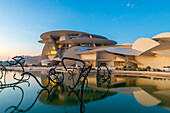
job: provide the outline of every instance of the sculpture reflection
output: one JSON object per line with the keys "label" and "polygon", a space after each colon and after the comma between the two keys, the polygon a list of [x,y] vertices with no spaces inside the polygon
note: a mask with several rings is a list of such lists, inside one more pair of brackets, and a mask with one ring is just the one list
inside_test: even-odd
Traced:
{"label": "sculpture reflection", "polygon": [[[6,69],[2,64],[0,68],[1,73],[0,78],[0,94],[4,90],[10,88],[17,89],[21,90],[22,95],[21,95],[19,103],[16,105],[8,106],[4,112],[28,112],[38,101],[45,104],[53,106],[69,106],[80,105],[80,112],[82,113],[86,112],[86,104],[90,102],[100,100],[105,98],[109,96],[112,96],[118,93],[129,94],[133,94],[138,103],[144,106],[160,106],[169,110],[170,108],[170,78],[168,77],[151,76],[145,75],[132,76],[122,75],[111,75],[111,72],[107,66],[102,64],[97,69],[97,73],[91,74],[92,65],[86,66],[82,60],[72,58],[63,58],[62,63],[67,73],[57,72],[56,67],[52,68],[48,71],[44,71],[33,73],[35,72],[25,72],[23,68],[22,73],[18,74],[18,72],[14,72],[14,74],[10,74],[10,76],[6,76],[8,71]],[[28,86],[33,83],[30,80],[31,75],[34,79],[36,84],[38,83],[41,89],[38,94],[36,92],[36,98],[33,99],[31,104],[21,109],[21,105],[26,102],[22,100],[24,100],[24,92],[21,83],[28,83]],[[72,60],[78,62],[79,66],[74,65],[70,70],[65,66],[64,61],[65,60]],[[19,58],[18,62],[21,60]],[[10,81],[12,83],[7,83]],[[37,74],[39,77],[38,79]],[[14,58],[16,60],[18,59]],[[26,77],[23,76],[28,76]]]}
{"label": "sculpture reflection", "polygon": [[[69,78],[69,75],[71,74],[65,73],[65,78],[63,82],[63,84],[64,88],[60,86],[56,87],[52,90],[50,95],[52,95],[52,99],[46,100],[48,99],[44,99],[48,96],[46,95],[48,94],[42,93],[39,100],[43,103],[48,105],[57,106],[67,106],[80,105],[80,112],[85,112],[85,106],[84,104],[94,101],[96,101],[107,97],[116,94],[115,92],[103,91],[90,89],[88,84],[87,88],[82,88],[84,87],[78,85],[73,89],[75,90],[69,89],[71,88],[67,87],[72,85],[74,81],[77,81],[78,77],[74,76],[71,81]],[[42,83],[46,84],[46,78],[42,76],[41,81],[42,79]],[[103,84],[108,84],[108,82],[106,81],[101,83],[103,87]],[[104,88],[107,90],[109,89],[109,85],[108,85]],[[87,78],[89,78],[88,76]],[[97,84],[96,85],[97,87]]]}

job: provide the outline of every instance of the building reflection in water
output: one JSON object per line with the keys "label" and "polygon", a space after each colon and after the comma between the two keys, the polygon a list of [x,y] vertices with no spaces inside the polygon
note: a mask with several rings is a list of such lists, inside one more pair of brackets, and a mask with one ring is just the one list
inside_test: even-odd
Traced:
{"label": "building reflection in water", "polygon": [[[61,86],[59,86],[55,87],[51,92],[50,95],[52,99],[48,99],[47,101],[47,96],[48,96],[46,92],[43,92],[40,97],[39,99],[42,103],[50,105],[64,106],[79,105],[80,103],[80,88],[79,84],[74,90],[74,93],[77,93],[75,94],[68,94],[72,91],[67,87],[69,86],[73,87],[78,78],[78,74],[77,76],[76,73],[74,77],[69,77],[71,76],[67,73],[64,74],[65,77],[62,88]],[[83,102],[84,104],[90,102],[102,99],[103,98],[116,94],[116,92],[110,92],[98,90],[92,89],[88,87],[90,85],[89,82],[90,79],[88,79],[88,86],[84,88],[83,95]],[[46,77],[42,75],[44,74],[42,73],[41,80],[42,84],[45,85],[46,85],[48,81]],[[47,88],[50,89],[51,89],[52,86],[51,86]],[[106,86],[105,88],[108,90],[108,89]],[[107,92],[107,94],[105,93]],[[95,79],[96,81],[96,78]]]}
{"label": "building reflection in water", "polygon": [[[103,83],[102,80],[97,80],[95,75],[91,74],[88,77],[88,90],[85,90],[84,93],[83,99],[84,103],[102,99],[104,97],[115,95],[117,93],[129,94],[133,94],[138,103],[139,103],[144,106],[153,106],[157,105],[169,110],[170,108],[170,78],[166,77],[152,76],[145,75],[139,76],[133,76],[117,75],[113,75],[111,76],[110,85],[106,82]],[[80,103],[74,94],[69,96],[68,97],[69,91],[67,86],[71,85],[73,86],[75,81],[76,81],[78,76],[75,75],[72,79],[73,80],[69,80],[69,74],[65,73],[64,87],[64,91],[63,92],[59,91],[62,89],[60,87],[56,87],[56,88],[53,92],[55,95],[55,99],[51,101],[49,100],[44,100],[45,96],[44,94],[41,95],[40,100],[42,102],[46,104],[55,105],[77,105]],[[46,78],[41,77],[41,78],[43,84],[45,84],[46,80]],[[79,87],[76,87],[76,92],[80,91]]]}
{"label": "building reflection in water", "polygon": [[[81,91],[80,89],[81,85],[78,85],[73,91],[68,88],[68,86],[74,86],[78,78],[78,74],[75,74],[75,75],[71,77],[68,73],[64,73],[65,78],[63,83],[58,85],[51,83],[51,85],[45,91],[44,89],[40,91],[35,99],[34,103],[24,110],[19,109],[23,102],[20,102],[18,105],[14,106],[8,106],[10,107],[5,110],[10,111],[15,111],[17,110],[21,112],[23,111],[24,112],[29,110],[33,107],[37,100],[44,104],[54,106],[70,106],[79,105],[83,107],[83,109],[86,109],[84,104],[94,101],[100,100],[110,96],[113,96],[120,93],[134,95],[135,98],[137,102],[144,106],[160,106],[166,109],[170,110],[170,79],[169,77],[149,76],[145,75],[139,76],[135,76],[115,75],[111,75],[111,79],[108,79],[111,81],[105,81],[101,78],[96,77],[96,75],[90,73],[88,77],[88,82],[86,82],[83,92],[83,94],[82,103],[80,97]],[[46,76],[48,72],[44,71],[38,72],[32,72],[32,73],[37,76],[43,85],[46,85],[48,81]],[[24,92],[22,90],[23,94],[24,96]],[[23,100],[22,98],[21,101]]]}

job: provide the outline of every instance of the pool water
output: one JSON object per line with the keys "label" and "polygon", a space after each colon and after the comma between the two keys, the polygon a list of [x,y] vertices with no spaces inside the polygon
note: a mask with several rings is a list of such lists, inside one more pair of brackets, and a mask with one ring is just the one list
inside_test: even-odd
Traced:
{"label": "pool water", "polygon": [[[35,80],[33,77],[26,81],[15,85],[16,86],[0,87],[0,113],[20,112],[37,113],[48,113],[46,112],[55,113],[78,113],[82,112],[87,113],[107,113],[111,112],[116,113],[152,113],[150,112],[159,113],[166,113],[170,112],[170,77],[165,77],[142,75],[143,76],[136,75],[138,76],[132,75],[111,75],[110,82],[100,80],[96,79],[96,75],[92,74],[88,75],[88,81],[86,81],[85,86],[83,92],[83,96],[81,99],[81,85],[78,85],[73,91],[69,89],[69,86],[73,87],[79,77],[75,73],[74,77],[70,78],[68,73],[64,73],[64,82],[58,85],[51,83],[49,87],[46,89],[41,88],[39,84]],[[40,82],[44,87],[48,81],[46,76],[48,72],[46,71],[32,71],[32,72]],[[6,84],[11,83],[18,82],[13,78],[14,72],[9,70],[4,80],[4,77],[0,79],[0,85],[6,83]],[[16,72],[17,76],[16,77],[20,78],[21,72]]]}

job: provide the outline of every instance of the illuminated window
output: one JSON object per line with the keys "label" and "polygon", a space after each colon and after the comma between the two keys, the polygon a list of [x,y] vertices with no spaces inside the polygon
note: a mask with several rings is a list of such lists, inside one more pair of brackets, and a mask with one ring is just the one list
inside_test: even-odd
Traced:
{"label": "illuminated window", "polygon": [[51,51],[51,54],[56,54],[58,52],[54,51]]}
{"label": "illuminated window", "polygon": [[57,45],[58,48],[61,48],[62,45]]}
{"label": "illuminated window", "polygon": [[52,49],[55,49],[54,45],[53,47],[52,45]]}
{"label": "illuminated window", "polygon": [[126,64],[124,62],[120,62],[119,65],[120,66],[124,66]]}
{"label": "illuminated window", "polygon": [[61,66],[62,65],[60,61],[59,64],[56,66]]}
{"label": "illuminated window", "polygon": [[95,67],[95,62],[89,61],[88,63],[87,61],[87,66],[90,66],[92,63],[92,67]]}
{"label": "illuminated window", "polygon": [[45,54],[50,54],[50,52],[49,51],[45,51]]}

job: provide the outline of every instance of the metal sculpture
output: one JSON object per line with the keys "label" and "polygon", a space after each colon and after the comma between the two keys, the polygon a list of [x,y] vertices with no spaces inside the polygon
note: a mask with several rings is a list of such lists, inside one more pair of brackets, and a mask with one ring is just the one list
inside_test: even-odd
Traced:
{"label": "metal sculpture", "polygon": [[[28,112],[35,104],[42,93],[42,92],[46,91],[47,93],[47,100],[55,99],[50,97],[52,96],[50,94],[54,88],[58,86],[62,86],[63,88],[63,85],[62,84],[58,84],[54,86],[49,90],[50,89],[43,89],[39,92],[37,96],[33,102],[27,109],[23,110],[24,109],[19,109],[19,108],[23,102],[24,94],[24,92],[22,88],[18,86],[14,86],[18,88],[22,91],[22,95],[19,103],[17,106],[11,106],[6,109],[5,112],[10,111],[8,110],[13,109],[9,112],[11,113],[18,112]],[[64,91],[64,88],[63,89]]]}
{"label": "metal sculpture", "polygon": [[[22,88],[18,86],[12,86],[12,87],[15,91],[15,88],[17,88],[21,90],[22,95],[20,100],[17,106],[11,106],[4,111],[7,112],[8,110],[13,108],[14,109],[9,112],[11,113],[15,112],[15,111],[21,104],[23,100],[24,96],[24,92]],[[10,88],[9,86],[8,88]]]}
{"label": "metal sculpture", "polygon": [[[25,72],[24,67],[21,62],[23,59],[24,61],[24,57],[20,56],[16,56],[12,58],[14,61],[14,63],[11,63],[8,58],[7,63],[8,61],[9,65],[14,66],[18,65],[22,68],[22,72]],[[29,78],[23,78],[24,76],[23,77],[19,79],[20,78],[16,78],[16,72],[13,76],[14,79],[19,81],[22,82],[20,81],[25,81],[29,80],[30,76],[27,77]]]}
{"label": "metal sculpture", "polygon": [[[8,84],[6,82],[2,83],[0,80],[0,89],[4,89],[8,87],[12,87],[15,88],[15,87],[19,88],[17,85],[18,84],[28,82],[28,86],[29,86],[29,82],[27,81],[31,78],[29,77],[33,77],[39,85],[39,86],[43,88],[38,95],[32,105],[25,110],[19,109],[20,106],[23,100],[23,96],[22,96],[20,101],[18,105],[16,106],[11,106],[5,110],[7,111],[11,110],[11,112],[26,112],[30,110],[33,107],[40,95],[43,91],[47,91],[48,93],[48,99],[54,99],[54,95],[50,95],[50,93],[55,87],[60,85],[61,86],[63,87],[62,89],[64,90],[64,87],[63,85],[62,84],[64,80],[64,73],[62,72],[58,72],[56,71],[56,67],[50,69],[47,76],[47,81],[48,79],[47,85],[45,85],[45,86],[41,84],[35,75],[30,72],[26,72],[24,68],[24,67],[21,62],[24,58],[20,56],[17,56],[12,58],[15,62],[14,63],[8,62],[11,65],[20,65],[22,69],[21,78],[17,78],[16,75],[16,71],[13,76],[13,78],[18,81],[17,82]],[[79,75],[77,80],[74,86],[73,87],[69,86],[68,86],[71,91],[69,94],[70,95],[73,91],[74,93],[74,88],[78,85],[80,85],[80,94],[79,98],[80,102],[80,109],[81,113],[85,112],[85,108],[83,104],[83,93],[86,81],[88,85],[88,81],[87,77],[89,74],[92,68],[92,63],[90,66],[86,67],[84,61],[79,59],[64,57],[61,62],[66,71],[72,76],[69,77],[73,79],[74,74],[76,67],[76,65],[71,65],[73,66],[73,70],[68,70],[65,65],[64,62],[64,60],[71,60],[82,63],[82,66],[77,66],[78,71],[78,75]],[[7,70],[2,64],[1,66],[1,74],[0,78],[1,80],[4,76],[4,80],[5,82],[5,78]],[[50,84],[52,82],[56,84],[50,89],[50,92],[47,88]],[[21,95],[24,95],[23,91],[22,92],[23,94]],[[24,77],[27,76],[27,78]],[[22,88],[19,89],[23,90],[22,89]]]}
{"label": "metal sculpture", "polygon": [[0,79],[2,79],[4,75],[5,75],[7,70],[4,65],[1,64],[0,66],[1,76],[0,74]]}
{"label": "metal sculpture", "polygon": [[21,66],[22,70],[22,72],[25,72],[23,65],[21,64],[21,60],[25,60],[24,59],[22,56],[16,56],[12,58],[15,62],[13,63],[12,64],[9,60],[9,58],[7,62],[11,65],[18,65],[19,64]]}
{"label": "metal sculpture", "polygon": [[[80,82],[80,80],[83,76],[87,81],[86,75],[87,77],[90,71],[91,71],[92,65],[90,65],[90,66],[86,68],[85,66],[85,62],[83,60],[72,58],[67,57],[63,57],[61,61],[62,64],[66,71],[68,71],[68,72],[71,76],[72,78],[73,76],[73,72],[71,72],[67,69],[65,64],[64,61],[65,60],[71,60],[76,62],[80,62],[84,65],[81,67],[82,66],[77,66],[80,68],[79,72],[79,76],[77,81],[75,85],[73,87],[69,86],[68,87],[73,90]],[[87,70],[87,74],[86,72]]]}
{"label": "metal sculpture", "polygon": [[[13,77],[16,81],[17,79],[17,82],[8,84],[5,82],[4,83],[4,85],[0,80],[0,86],[3,87],[13,86],[18,84],[22,82],[27,82],[25,81],[29,80],[30,76],[32,76],[42,88],[47,88],[49,86],[50,82],[52,82],[58,84],[62,83],[64,80],[64,73],[62,72],[56,72],[56,66],[55,68],[51,68],[49,71],[48,75],[47,76],[48,80],[48,84],[45,86],[42,85],[38,80],[35,75],[30,72],[25,72],[24,67],[21,62],[23,59],[24,61],[24,58],[20,56],[16,56],[12,58],[15,62],[13,63],[9,62],[9,58],[7,62],[11,65],[20,65],[22,69],[22,71],[21,78],[17,78],[16,76],[16,72],[14,73]],[[5,78],[7,69],[1,64],[1,74],[0,78],[1,80],[4,76],[4,81],[5,81]],[[24,77],[27,76],[27,78]],[[53,75],[53,79],[52,77]]]}
{"label": "metal sculpture", "polygon": [[[109,91],[111,82],[111,70],[109,70],[109,68],[105,65],[107,64],[101,64],[97,69],[97,73],[96,77],[97,83],[97,87],[101,87],[102,84],[107,83],[107,90],[106,93],[100,98],[105,98],[107,95]],[[106,68],[102,70],[102,67]]]}
{"label": "metal sculpture", "polygon": [[68,95],[69,96],[72,94],[70,93],[74,93],[76,95],[80,102],[80,112],[83,113],[85,112],[85,107],[83,103],[83,95],[85,82],[87,79],[87,77],[90,72],[92,68],[92,63],[91,65],[84,69],[83,71],[84,72],[82,73],[87,72],[81,76],[83,76],[83,80],[81,86],[80,92],[80,96],[79,97],[78,93],[75,92],[73,88]]}
{"label": "metal sculpture", "polygon": [[[27,82],[27,81],[30,77],[29,75],[28,78],[24,78],[24,76],[22,76],[22,74],[20,79],[18,78],[16,78],[16,71],[14,72],[13,79],[14,79],[17,81],[13,83],[8,83],[10,84],[6,83],[6,74],[8,70],[5,68],[6,67],[1,64],[1,69],[0,67],[1,72],[1,76],[0,79],[4,78],[4,82],[3,84],[1,80],[0,83],[0,88],[11,87],[23,82]],[[23,66],[20,61],[24,59],[24,58],[20,56],[17,56],[12,58],[15,62],[16,63],[12,63],[8,61],[7,62],[11,65],[18,65],[19,64],[22,68],[23,73],[24,71],[24,70]],[[29,87],[29,82],[28,85]]]}
{"label": "metal sculpture", "polygon": [[[24,94],[24,92],[22,88],[18,86],[14,86],[18,88],[22,91],[22,95],[19,103],[17,106],[11,106],[6,109],[5,112],[10,111],[8,110],[13,109],[9,112],[11,113],[18,112],[28,112],[35,104],[42,93],[42,92],[46,91],[47,93],[47,100],[50,100],[55,99],[51,97],[54,95],[51,95],[52,90],[56,87],[59,86],[64,87],[63,84],[58,84],[54,86],[50,89],[51,90],[44,88],[46,89],[42,89],[38,94],[36,98],[35,98],[33,102],[28,108],[24,110],[25,109],[19,109],[19,108],[23,102]],[[63,88],[62,93],[64,89],[65,88]]]}
{"label": "metal sculpture", "polygon": [[[64,73],[62,72],[56,72],[55,68],[51,68],[49,71],[48,75],[47,76],[48,82],[46,86],[43,86],[39,81],[35,75],[29,72],[23,72],[21,75],[23,76],[28,75],[33,77],[39,85],[39,86],[43,88],[47,88],[50,84],[52,82],[56,84],[61,84],[64,80]],[[52,79],[52,77],[53,76],[56,78]]]}
{"label": "metal sculpture", "polygon": [[[107,64],[100,64],[102,65],[98,66],[97,71],[97,73],[96,78],[98,82],[100,78],[101,81],[102,79],[102,82],[106,82],[104,81],[110,82],[111,78],[111,70],[109,70],[109,68],[105,65]],[[102,69],[103,66],[105,69]],[[98,85],[99,85],[99,84],[98,83]]]}

